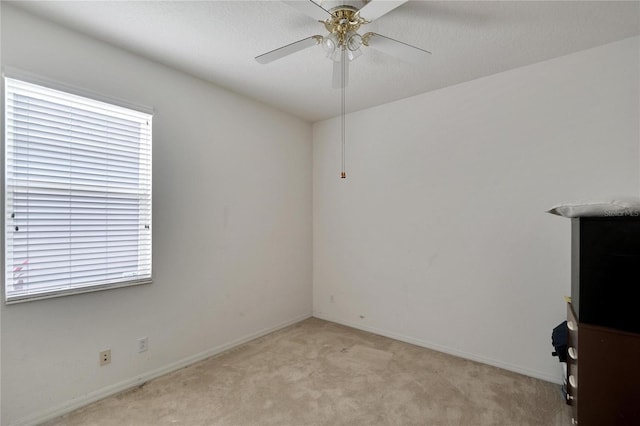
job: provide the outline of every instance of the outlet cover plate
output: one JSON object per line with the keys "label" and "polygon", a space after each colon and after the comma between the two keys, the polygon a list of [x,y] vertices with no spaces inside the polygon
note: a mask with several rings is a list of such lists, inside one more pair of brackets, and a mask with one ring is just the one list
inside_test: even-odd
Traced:
{"label": "outlet cover plate", "polygon": [[111,363],[111,351],[112,350],[108,349],[107,350],[101,351],[99,355],[99,365],[102,366],[107,365]]}
{"label": "outlet cover plate", "polygon": [[146,352],[148,349],[148,337],[141,337],[143,338],[139,338],[137,342],[138,344],[138,353]]}

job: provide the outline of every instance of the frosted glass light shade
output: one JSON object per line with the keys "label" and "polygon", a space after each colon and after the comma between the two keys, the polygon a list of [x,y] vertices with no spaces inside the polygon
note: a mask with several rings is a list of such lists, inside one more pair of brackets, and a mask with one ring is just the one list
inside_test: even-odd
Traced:
{"label": "frosted glass light shade", "polygon": [[332,33],[324,37],[322,41],[322,46],[324,50],[326,53],[327,57],[331,57],[337,49],[338,45],[338,41],[336,35]]}

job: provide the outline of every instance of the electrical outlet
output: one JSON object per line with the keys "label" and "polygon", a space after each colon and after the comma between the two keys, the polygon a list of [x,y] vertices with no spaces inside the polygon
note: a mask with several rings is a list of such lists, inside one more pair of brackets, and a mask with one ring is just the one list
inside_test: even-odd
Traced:
{"label": "electrical outlet", "polygon": [[107,365],[111,363],[111,351],[112,350],[108,349],[107,350],[101,351],[99,355],[99,362],[100,366],[102,366]]}
{"label": "electrical outlet", "polygon": [[148,350],[148,337],[142,337],[137,340],[138,346],[138,353],[140,353],[144,352]]}

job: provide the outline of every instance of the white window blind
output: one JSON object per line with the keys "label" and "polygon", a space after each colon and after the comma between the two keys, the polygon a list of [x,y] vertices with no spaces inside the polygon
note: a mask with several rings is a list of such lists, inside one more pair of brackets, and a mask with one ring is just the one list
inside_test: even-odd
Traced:
{"label": "white window blind", "polygon": [[149,282],[151,278],[151,143],[152,115],[5,77],[5,299],[7,303]]}

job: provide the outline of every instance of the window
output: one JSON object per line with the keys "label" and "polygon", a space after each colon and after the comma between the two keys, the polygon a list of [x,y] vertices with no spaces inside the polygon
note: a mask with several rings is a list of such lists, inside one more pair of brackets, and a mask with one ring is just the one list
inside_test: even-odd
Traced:
{"label": "window", "polygon": [[8,303],[151,282],[151,141],[152,115],[9,78],[5,78],[5,299]]}

